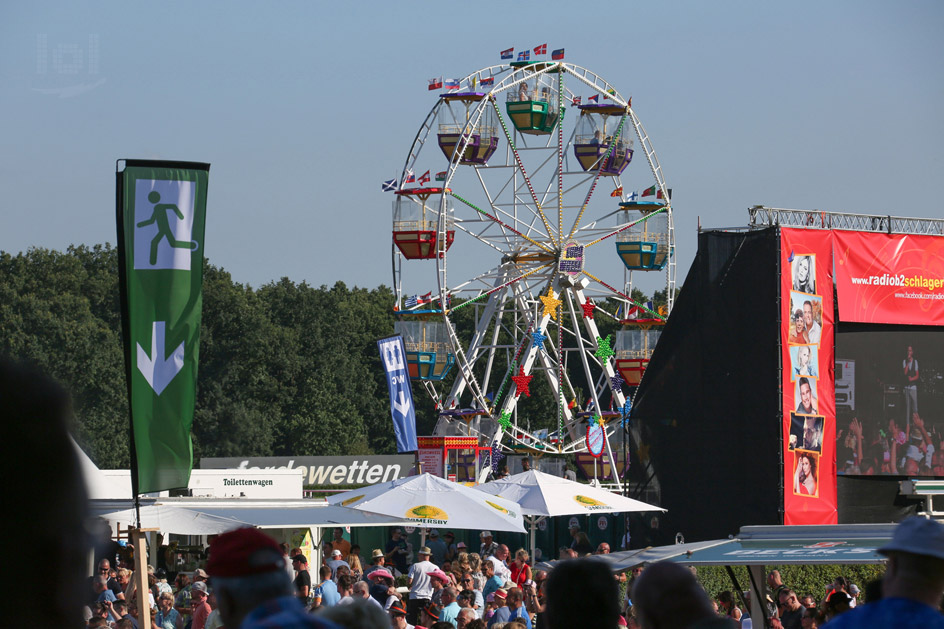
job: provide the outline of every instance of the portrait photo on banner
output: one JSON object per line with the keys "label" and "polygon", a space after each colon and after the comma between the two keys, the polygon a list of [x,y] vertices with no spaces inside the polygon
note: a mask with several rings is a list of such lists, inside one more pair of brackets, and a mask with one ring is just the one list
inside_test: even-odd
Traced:
{"label": "portrait photo on banner", "polygon": [[797,495],[817,497],[819,489],[819,455],[814,452],[797,449],[794,450],[793,483],[793,493]]}
{"label": "portrait photo on banner", "polygon": [[819,345],[822,332],[822,297],[820,296],[791,291],[790,305],[791,321],[789,339],[789,344],[806,344]]}
{"label": "portrait photo on banner", "polygon": [[819,379],[818,360],[818,347],[814,345],[798,345],[790,347],[791,365],[791,381],[795,382],[798,378],[803,376],[810,377],[815,379]]}
{"label": "portrait photo on banner", "polygon": [[801,376],[797,379],[794,394],[794,399],[797,404],[796,413],[804,415],[816,415],[818,406],[817,390],[816,389],[817,381],[809,377]]}
{"label": "portrait photo on banner", "polygon": [[807,294],[816,294],[815,283],[815,254],[802,254],[800,255],[795,255],[791,263],[791,271],[793,283],[793,290]]}
{"label": "portrait photo on banner", "polygon": [[818,454],[822,454],[824,420],[824,416],[806,415],[799,415],[795,413],[791,413],[791,425],[789,441],[789,450],[805,450],[814,452]]}

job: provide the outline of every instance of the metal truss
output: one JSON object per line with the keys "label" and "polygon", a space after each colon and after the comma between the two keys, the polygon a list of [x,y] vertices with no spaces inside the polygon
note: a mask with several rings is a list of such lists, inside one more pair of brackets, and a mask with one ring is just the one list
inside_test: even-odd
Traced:
{"label": "metal truss", "polygon": [[749,208],[749,228],[756,228],[775,225],[811,229],[828,229],[849,230],[895,234],[944,235],[944,219],[897,217],[889,215],[874,215],[814,210],[805,210],[774,208],[758,205]]}

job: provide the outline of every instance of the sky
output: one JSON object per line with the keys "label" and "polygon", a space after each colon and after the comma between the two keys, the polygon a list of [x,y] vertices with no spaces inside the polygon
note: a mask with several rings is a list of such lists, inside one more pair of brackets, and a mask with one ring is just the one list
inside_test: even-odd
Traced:
{"label": "sky", "polygon": [[426,89],[430,76],[459,77],[499,62],[499,51],[508,48],[566,48],[566,61],[590,69],[633,98],[633,109],[647,130],[673,196],[679,284],[696,254],[698,228],[745,226],[751,205],[942,218],[944,193],[944,3],[937,1],[652,2],[630,1],[593,6],[574,2],[247,2],[238,0],[146,3],[102,0],[93,2],[5,2],[0,5],[0,105],[4,120],[0,146],[0,250],[16,253],[34,246],[62,250],[72,244],[115,243],[114,170],[117,158],[164,159],[211,162],[205,255],[241,283],[257,287],[284,277],[318,286],[340,282],[368,288],[391,284],[391,196],[381,191],[381,182],[399,174],[414,136],[437,97]]}

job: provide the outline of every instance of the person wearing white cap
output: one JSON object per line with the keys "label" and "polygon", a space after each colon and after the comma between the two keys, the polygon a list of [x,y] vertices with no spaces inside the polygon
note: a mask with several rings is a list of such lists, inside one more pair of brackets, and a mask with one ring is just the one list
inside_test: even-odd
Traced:
{"label": "person wearing white cap", "polygon": [[334,549],[331,554],[331,558],[326,562],[332,571],[332,579],[337,581],[337,571],[339,566],[344,566],[350,569],[350,567],[348,563],[342,559],[342,551],[338,549]]}
{"label": "person wearing white cap", "polygon": [[480,547],[480,557],[484,560],[492,555],[497,550],[499,545],[493,541],[492,534],[491,532],[486,530],[480,533],[480,537],[482,541]]}
{"label": "person wearing white cap", "polygon": [[938,609],[944,590],[944,524],[917,515],[904,520],[896,528],[891,542],[877,550],[888,558],[882,585],[883,598],[877,602],[861,605],[837,617],[826,625],[829,629],[866,628],[877,628],[888,629],[919,627],[926,629],[944,629],[944,617]]}

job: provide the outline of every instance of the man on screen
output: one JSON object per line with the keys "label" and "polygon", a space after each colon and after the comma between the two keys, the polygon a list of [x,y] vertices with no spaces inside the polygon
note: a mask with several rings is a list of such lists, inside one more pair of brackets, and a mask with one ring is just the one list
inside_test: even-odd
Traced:
{"label": "man on screen", "polygon": [[917,395],[917,382],[920,376],[918,362],[913,355],[913,347],[908,345],[907,352],[907,356],[902,365],[905,379],[903,390],[905,405],[905,413],[906,421],[909,425],[913,414],[918,412]]}
{"label": "man on screen", "polygon": [[800,402],[796,411],[797,414],[812,415],[816,415],[816,411],[813,401],[812,386],[808,378],[803,377],[798,380],[798,385],[800,396]]}
{"label": "man on screen", "polygon": [[803,309],[804,319],[806,326],[806,332],[810,344],[819,344],[821,333],[821,325],[814,320],[812,302],[808,300],[803,302]]}

